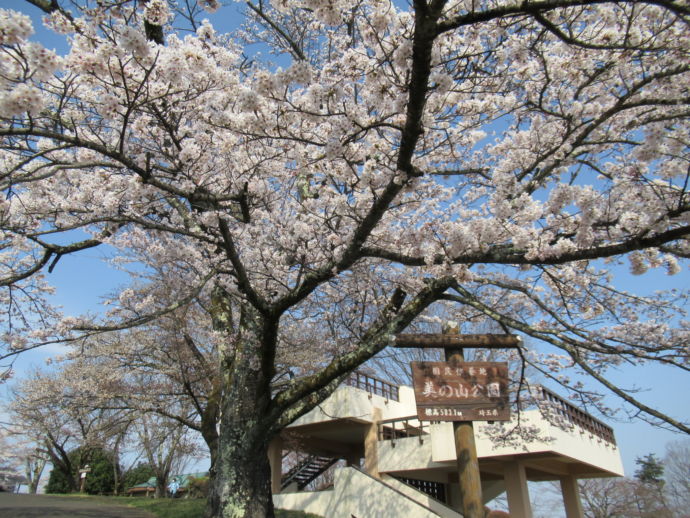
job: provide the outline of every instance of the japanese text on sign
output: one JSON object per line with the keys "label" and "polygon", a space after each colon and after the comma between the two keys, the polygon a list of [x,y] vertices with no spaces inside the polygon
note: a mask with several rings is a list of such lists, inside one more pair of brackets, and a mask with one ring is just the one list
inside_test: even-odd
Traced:
{"label": "japanese text on sign", "polygon": [[508,369],[506,363],[494,362],[412,362],[413,378],[419,418],[426,420],[509,420],[508,391]]}

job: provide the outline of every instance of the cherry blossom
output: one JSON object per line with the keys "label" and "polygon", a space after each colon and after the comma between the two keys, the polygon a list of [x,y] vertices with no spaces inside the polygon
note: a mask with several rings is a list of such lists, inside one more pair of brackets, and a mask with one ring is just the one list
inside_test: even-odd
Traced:
{"label": "cherry blossom", "polygon": [[[622,362],[642,366],[653,360],[687,370],[686,293],[678,291],[644,296],[616,287],[613,274],[627,264],[635,275],[658,269],[674,274],[682,273],[689,249],[687,85],[690,74],[688,7],[673,0],[625,2],[479,2],[415,1],[408,12],[388,0],[358,2],[297,0],[249,3],[245,24],[232,38],[194,17],[195,9],[217,7],[206,1],[186,12],[166,3],[151,0],[141,7],[129,2],[92,9],[46,7],[49,26],[70,34],[70,52],[60,58],[31,40],[30,20],[11,11],[0,11],[0,112],[2,204],[2,301],[8,308],[7,355],[55,341],[97,340],[99,334],[145,329],[200,303],[208,313],[197,321],[220,370],[218,461],[208,515],[272,516],[267,484],[250,484],[268,471],[267,462],[255,462],[275,434],[330,394],[348,372],[383,350],[395,335],[443,303],[467,323],[491,321],[505,330],[524,334],[538,344],[521,351],[525,363],[608,414],[597,389],[580,386],[573,373],[581,372],[648,420],[688,432],[687,424],[648,405],[609,379],[607,369]],[[40,298],[45,271],[60,267],[60,257],[103,245],[116,249],[115,264],[131,272],[132,284],[113,294],[104,317],[63,317]],[[285,358],[309,350],[316,363],[300,362],[287,383]],[[261,444],[251,451],[238,445]]]}

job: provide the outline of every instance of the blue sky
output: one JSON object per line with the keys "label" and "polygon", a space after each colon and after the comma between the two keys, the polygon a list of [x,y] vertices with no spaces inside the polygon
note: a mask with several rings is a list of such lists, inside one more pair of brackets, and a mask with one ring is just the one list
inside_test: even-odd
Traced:
{"label": "blue sky", "polygon": [[[65,314],[80,314],[90,311],[99,311],[100,299],[119,285],[127,282],[128,278],[124,273],[115,270],[106,263],[108,254],[107,249],[91,249],[79,254],[63,257],[55,271],[47,276],[49,282],[57,288],[53,301],[62,306]],[[688,397],[690,393],[687,376],[678,370],[660,366],[650,366],[643,369],[630,369],[622,368],[615,375],[615,380],[625,387],[637,387],[647,389],[636,395],[645,403],[661,410],[680,420],[687,420],[689,408]],[[636,468],[634,459],[652,452],[663,458],[666,443],[680,438],[679,434],[653,427],[640,421],[632,423],[610,422],[615,431],[627,474],[632,475]],[[642,295],[661,289],[690,287],[690,275],[686,265],[681,273],[670,278],[660,270],[648,272],[645,276],[633,277],[623,268],[616,269],[617,284],[621,287]],[[65,40],[41,28],[39,10],[21,0],[5,0],[2,7],[17,9],[32,16],[37,33],[36,37],[48,47],[63,52],[66,48]],[[27,353],[17,359],[16,366],[19,373],[33,365],[42,366],[46,357],[57,352],[57,347],[46,350]],[[213,18],[217,25],[226,27],[237,23],[237,5],[221,9]],[[7,386],[0,390],[0,395],[6,395]]]}

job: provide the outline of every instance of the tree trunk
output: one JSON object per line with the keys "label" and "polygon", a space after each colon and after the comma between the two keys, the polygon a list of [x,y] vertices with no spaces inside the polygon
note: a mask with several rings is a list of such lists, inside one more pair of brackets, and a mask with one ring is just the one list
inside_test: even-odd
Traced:
{"label": "tree trunk", "polygon": [[26,475],[29,482],[28,490],[29,494],[36,494],[41,477],[46,464],[46,460],[37,456],[32,463],[29,457],[26,462]]}
{"label": "tree trunk", "polygon": [[113,454],[113,471],[114,481],[113,492],[114,496],[118,496],[120,483],[121,483],[120,478],[119,450],[119,449],[123,434],[122,434],[117,437],[114,447]]}
{"label": "tree trunk", "polygon": [[221,395],[221,414],[217,456],[214,465],[206,512],[206,518],[274,518],[271,488],[270,464],[268,458],[268,446],[275,432],[267,418],[271,400],[270,383],[273,373],[273,351],[276,327],[275,322],[268,321],[254,309],[244,307],[242,311],[239,336],[235,341],[235,345],[220,351],[222,388]]}
{"label": "tree trunk", "polygon": [[209,478],[212,482],[215,472],[215,466],[218,453],[218,443],[219,437],[217,429],[218,413],[218,394],[212,393],[201,417],[201,423],[200,432],[208,448],[210,457]]}
{"label": "tree trunk", "polygon": [[154,497],[158,499],[159,498],[165,498],[166,496],[166,481],[164,480],[160,481],[160,477],[157,477],[156,487],[155,490]]}
{"label": "tree trunk", "polygon": [[[270,466],[268,459],[268,442],[259,431],[251,426],[245,426],[241,423],[233,423],[237,425],[222,431],[221,436],[221,452],[208,499],[206,516],[210,518],[274,518],[271,488]],[[255,416],[248,417],[247,421],[255,421]]]}

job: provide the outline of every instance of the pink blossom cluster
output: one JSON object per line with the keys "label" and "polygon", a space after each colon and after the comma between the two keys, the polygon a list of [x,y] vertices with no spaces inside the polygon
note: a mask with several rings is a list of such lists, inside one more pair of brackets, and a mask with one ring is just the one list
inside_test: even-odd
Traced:
{"label": "pink blossom cluster", "polygon": [[28,84],[20,84],[0,97],[0,116],[9,118],[26,113],[33,116],[38,115],[43,107],[44,101],[41,90],[38,88]]}
{"label": "pink blossom cluster", "polygon": [[149,22],[156,25],[163,25],[168,22],[172,15],[169,10],[168,3],[166,0],[148,0],[145,5],[144,10],[144,18]]}
{"label": "pink blossom cluster", "polygon": [[12,45],[21,43],[34,33],[33,26],[29,17],[21,13],[15,11],[4,9],[0,9],[0,45]]}

